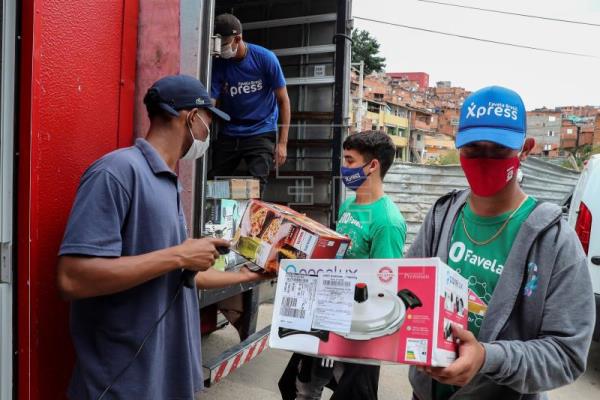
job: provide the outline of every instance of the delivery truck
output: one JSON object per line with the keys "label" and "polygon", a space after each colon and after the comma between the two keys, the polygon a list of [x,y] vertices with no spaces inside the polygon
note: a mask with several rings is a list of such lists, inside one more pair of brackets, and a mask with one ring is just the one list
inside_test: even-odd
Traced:
{"label": "delivery truck", "polygon": [[[78,2],[63,0],[3,0],[2,5],[0,187],[0,400],[63,399],[75,360],[69,333],[69,304],[60,299],[56,286],[57,253],[81,174],[97,158],[120,147],[130,146],[136,137],[143,137],[149,125],[142,99],[147,88],[161,76],[180,73],[196,76],[209,87],[211,75],[211,61],[219,47],[213,32],[213,19],[219,12],[233,12],[243,23],[245,40],[273,50],[282,65],[291,102],[292,114],[287,164],[272,173],[262,200],[286,205],[332,227],[343,193],[337,174],[341,161],[341,144],[347,130],[350,63],[350,0],[185,0],[170,2],[151,0],[123,0]],[[202,333],[208,336],[226,323],[218,307],[226,299],[241,298],[243,313],[238,329],[241,343],[221,350],[215,358],[203,360],[207,385],[220,381],[266,348],[269,329],[256,332],[256,320],[261,288],[271,288],[271,281],[199,292]],[[177,171],[183,186],[183,201],[191,237],[206,235],[207,216],[206,175],[212,161],[207,157],[195,162],[181,162]]]}

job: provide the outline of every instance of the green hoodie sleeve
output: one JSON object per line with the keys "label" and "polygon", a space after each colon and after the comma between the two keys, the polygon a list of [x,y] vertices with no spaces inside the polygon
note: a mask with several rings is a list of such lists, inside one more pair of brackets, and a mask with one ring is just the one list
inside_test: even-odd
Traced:
{"label": "green hoodie sleeve", "polygon": [[375,259],[398,258],[402,258],[406,232],[406,226],[404,222],[397,225],[386,225],[376,229],[373,235],[370,250],[369,258]]}

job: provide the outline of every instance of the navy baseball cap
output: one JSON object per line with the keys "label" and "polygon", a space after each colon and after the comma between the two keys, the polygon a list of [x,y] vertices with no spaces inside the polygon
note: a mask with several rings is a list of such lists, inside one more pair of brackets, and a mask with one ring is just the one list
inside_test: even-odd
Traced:
{"label": "navy baseball cap", "polygon": [[498,86],[491,86],[479,90],[473,93],[465,100],[461,110],[458,132],[456,138],[456,147],[459,148],[471,143],[479,141],[489,141],[518,151],[522,148],[526,135],[526,112],[524,104],[520,96],[512,90]]}
{"label": "navy baseball cap", "polygon": [[202,108],[208,109],[214,114],[226,121],[230,121],[230,116],[213,105],[210,97],[204,85],[197,79],[191,76],[185,75],[171,75],[162,78],[154,83],[149,89],[144,100],[145,103],[151,102],[174,117],[179,117],[179,110],[185,109]]}
{"label": "navy baseball cap", "polygon": [[238,35],[242,33],[242,27],[241,23],[238,18],[233,15],[228,13],[218,15],[215,19],[214,26],[214,33],[224,37]]}

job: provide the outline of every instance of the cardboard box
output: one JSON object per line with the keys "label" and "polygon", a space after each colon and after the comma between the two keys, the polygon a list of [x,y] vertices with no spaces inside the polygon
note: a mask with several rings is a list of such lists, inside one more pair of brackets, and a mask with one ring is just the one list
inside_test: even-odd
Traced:
{"label": "cardboard box", "polygon": [[451,322],[467,328],[468,281],[437,258],[424,259],[312,260],[281,260],[269,345],[273,348],[367,364],[384,362],[443,367],[452,363],[456,358],[457,346],[451,334]]}
{"label": "cardboard box", "polygon": [[209,199],[233,199],[237,200],[252,199],[256,199],[260,198],[260,182],[256,179],[225,179],[223,180],[215,180],[207,182],[207,188],[206,197]]}
{"label": "cardboard box", "polygon": [[259,266],[270,272],[277,272],[279,268],[279,260],[284,259],[335,258],[343,258],[350,243],[350,239],[285,206],[268,203],[252,199],[247,207],[233,241],[232,246],[233,250]]}

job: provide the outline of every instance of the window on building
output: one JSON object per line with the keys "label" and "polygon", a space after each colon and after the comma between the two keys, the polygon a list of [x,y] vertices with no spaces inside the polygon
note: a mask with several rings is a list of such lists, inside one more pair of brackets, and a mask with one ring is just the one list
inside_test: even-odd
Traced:
{"label": "window on building", "polygon": [[556,117],[554,116],[549,116],[548,119],[549,122],[554,122],[556,121]]}
{"label": "window on building", "polygon": [[545,144],[544,147],[544,151],[548,151],[552,150],[552,145],[550,144]]}
{"label": "window on building", "polygon": [[547,133],[548,138],[549,137],[553,137],[555,136],[555,132],[551,130],[550,129]]}
{"label": "window on building", "polygon": [[567,134],[573,134],[573,129],[571,128],[567,128]]}
{"label": "window on building", "polygon": [[367,106],[367,110],[370,112],[377,113],[379,113],[380,109],[380,105],[375,103],[369,102]]}
{"label": "window on building", "polygon": [[379,93],[375,93],[374,96],[375,99],[378,100],[383,100],[384,96],[384,94]]}
{"label": "window on building", "polygon": [[422,139],[422,138],[421,134],[417,134],[417,141],[421,141]]}

